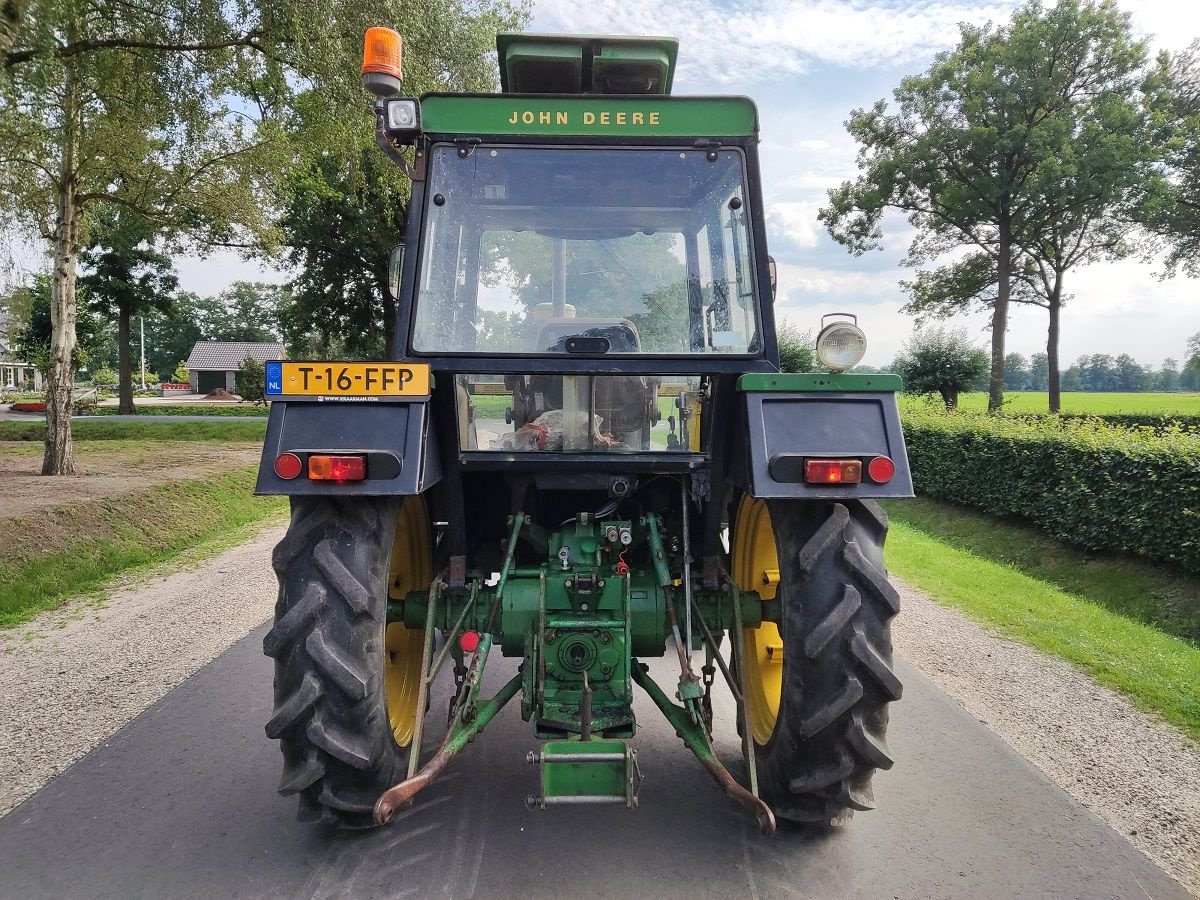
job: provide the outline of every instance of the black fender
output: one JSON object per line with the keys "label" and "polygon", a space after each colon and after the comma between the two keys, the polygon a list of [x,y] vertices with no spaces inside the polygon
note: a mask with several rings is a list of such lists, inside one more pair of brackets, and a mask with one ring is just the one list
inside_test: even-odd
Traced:
{"label": "black fender", "polygon": [[[260,495],[331,496],[359,495],[380,496],[420,494],[441,479],[442,471],[436,433],[431,422],[427,400],[408,402],[274,401],[271,406],[255,493]],[[309,480],[304,470],[297,478],[286,480],[275,473],[275,461],[282,453],[295,453],[307,467],[307,457],[314,454],[361,454],[367,457],[367,476],[363,481],[335,483]]]}
{"label": "black fender", "polygon": [[[732,479],[753,497],[768,499],[866,499],[907,498],[915,495],[894,390],[786,390],[791,378],[799,387],[801,377],[815,386],[824,384],[814,376],[781,376],[772,390],[742,390],[738,413],[745,438],[735,442]],[[829,485],[804,483],[803,462],[810,458],[832,459],[853,458],[863,461],[863,475],[861,483]],[[867,476],[867,463],[876,456],[888,456],[896,466],[893,477],[885,483],[876,483]],[[824,376],[859,387],[868,385],[866,377]],[[877,376],[875,380],[886,383],[895,376]],[[772,384],[768,376],[758,376],[758,382]]]}

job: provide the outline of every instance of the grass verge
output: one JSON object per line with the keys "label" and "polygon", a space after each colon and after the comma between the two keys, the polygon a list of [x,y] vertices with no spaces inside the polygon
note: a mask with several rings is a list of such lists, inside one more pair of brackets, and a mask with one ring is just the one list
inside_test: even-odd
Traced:
{"label": "grass verge", "polygon": [[[111,440],[216,441],[263,441],[267,423],[260,421],[243,421],[215,417],[213,422],[176,422],[142,421],[129,422],[77,421],[72,423],[73,438],[78,441]],[[0,421],[0,441],[45,441],[46,428],[43,421]]]}
{"label": "grass verge", "polygon": [[885,503],[890,519],[1001,565],[1011,565],[1021,572],[1121,615],[1200,645],[1200,578],[1165,565],[1110,553],[1095,554],[1070,548],[1035,527],[997,519],[981,512],[927,498]]}
{"label": "grass verge", "polygon": [[888,563],[894,574],[940,601],[997,630],[1002,635],[1066,660],[1102,684],[1126,694],[1139,708],[1156,713],[1200,741],[1200,647],[1135,621],[1016,569],[1013,565],[993,561],[907,525],[897,515],[888,540]]}
{"label": "grass verge", "polygon": [[[226,406],[208,405],[202,402],[179,404],[138,403],[135,401],[136,414],[142,416],[209,416],[238,418],[243,417],[262,418],[270,414],[267,406],[250,403]],[[109,416],[120,415],[119,408],[115,406],[98,406],[87,415],[91,416]]]}
{"label": "grass verge", "polygon": [[262,498],[251,495],[257,469],[248,466],[202,480],[176,481],[117,497],[44,510],[38,514],[4,521],[6,533],[22,536],[20,544],[0,558],[0,628],[13,627],[73,597],[92,593],[120,574],[137,567],[164,562],[197,545],[220,538],[233,530],[280,515],[286,507],[286,498]]}

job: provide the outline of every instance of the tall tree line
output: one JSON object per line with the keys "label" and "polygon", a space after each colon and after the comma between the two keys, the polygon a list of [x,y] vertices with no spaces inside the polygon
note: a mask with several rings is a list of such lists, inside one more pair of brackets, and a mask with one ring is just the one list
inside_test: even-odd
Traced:
{"label": "tall tree line", "polygon": [[1133,38],[1129,17],[1110,0],[1063,0],[1051,6],[1030,0],[1002,26],[962,26],[959,45],[937,57],[928,71],[904,79],[894,92],[893,105],[882,99],[871,108],[853,111],[846,127],[859,145],[859,176],[831,191],[820,217],[834,238],[856,255],[880,246],[886,210],[899,211],[916,230],[905,263],[920,270],[904,287],[909,297],[906,309],[921,318],[950,316],[976,307],[991,313],[990,410],[1000,410],[1006,383],[1006,331],[1011,303],[1028,303],[1047,309],[1046,384],[1051,412],[1058,412],[1060,319],[1071,271],[1080,266],[1165,245],[1173,248],[1172,265],[1194,273],[1200,237],[1200,193],[1200,84],[1197,51],[1150,60],[1145,42]]}
{"label": "tall tree line", "polygon": [[279,0],[230,4],[164,0],[151,4],[90,2],[86,0],[2,0],[0,20],[0,213],[37,231],[51,248],[51,331],[47,385],[47,436],[42,473],[70,475],[75,472],[70,420],[76,354],[80,255],[103,211],[119,207],[134,212],[158,228],[160,248],[231,246],[271,253],[280,243],[279,213],[289,204],[289,177],[330,153],[353,188],[359,187],[352,162],[373,130],[373,118],[357,80],[362,31],[380,21],[398,26],[411,36],[406,68],[417,93],[432,86],[455,87],[495,68],[487,55],[496,30],[517,24],[524,8],[501,0],[430,0],[421,4],[328,0]]}

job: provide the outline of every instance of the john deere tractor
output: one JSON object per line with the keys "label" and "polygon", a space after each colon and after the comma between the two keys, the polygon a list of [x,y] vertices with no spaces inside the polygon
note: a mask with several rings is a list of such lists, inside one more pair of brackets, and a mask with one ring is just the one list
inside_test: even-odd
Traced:
{"label": "john deere tractor", "polygon": [[[526,802],[538,810],[565,804],[636,805],[639,781],[633,694],[643,690],[721,787],[770,834],[779,819],[836,825],[873,806],[871,776],[893,764],[885,737],[889,704],[902,694],[893,670],[889,623],[899,607],[882,559],[887,520],[874,499],[912,495],[895,399],[897,376],[846,372],[861,360],[866,340],[851,316],[829,316],[816,340],[817,374],[781,374],[773,311],[774,265],[767,252],[755,104],[743,97],[671,96],[678,42],[670,38],[499,35],[500,93],[402,96],[400,35],[383,28],[367,33],[362,80],[376,98],[377,144],[413,181],[407,231],[391,262],[398,328],[389,359],[375,362],[278,361],[267,365],[267,394],[273,401],[257,490],[291,497],[291,524],[273,559],[280,586],[275,622],[263,645],[275,662],[274,711],[265,730],[283,749],[282,793],[298,795],[301,817],[355,827],[383,824],[418,795],[511,700],[529,726],[541,787]],[[735,699],[746,773],[739,784],[714,753],[712,705],[711,690],[720,677]],[[447,730],[432,730],[431,683],[440,676],[454,685]],[[483,694],[484,667],[498,654],[521,661],[494,697]],[[679,672],[660,686],[643,660],[665,656]]]}

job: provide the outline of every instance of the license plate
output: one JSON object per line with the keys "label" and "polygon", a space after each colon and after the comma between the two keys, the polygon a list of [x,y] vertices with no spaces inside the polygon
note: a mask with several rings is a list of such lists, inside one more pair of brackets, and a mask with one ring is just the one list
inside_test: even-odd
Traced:
{"label": "license plate", "polygon": [[356,400],[405,400],[426,398],[430,395],[431,380],[429,364],[425,363],[279,361],[266,363],[266,396],[273,399]]}

